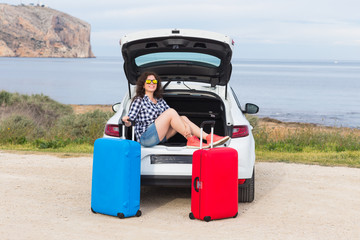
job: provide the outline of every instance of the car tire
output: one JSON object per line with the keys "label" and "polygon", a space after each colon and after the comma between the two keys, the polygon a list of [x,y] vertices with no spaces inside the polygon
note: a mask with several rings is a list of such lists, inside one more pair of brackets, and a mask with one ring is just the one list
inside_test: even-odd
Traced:
{"label": "car tire", "polygon": [[251,202],[254,200],[255,192],[255,169],[254,167],[252,176],[251,178],[246,180],[244,184],[238,186],[238,202]]}

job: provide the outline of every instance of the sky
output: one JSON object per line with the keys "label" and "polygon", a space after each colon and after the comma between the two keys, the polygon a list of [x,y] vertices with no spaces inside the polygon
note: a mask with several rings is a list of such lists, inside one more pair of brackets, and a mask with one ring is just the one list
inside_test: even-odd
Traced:
{"label": "sky", "polygon": [[39,3],[81,19],[91,24],[91,45],[95,56],[121,56],[120,52],[119,39],[126,34],[143,30],[166,28],[185,28],[206,30],[221,33],[232,37],[235,42],[234,57],[247,59],[334,60],[360,60],[360,0],[232,0],[193,0],[171,1],[149,0],[103,0],[99,1],[91,0],[31,0],[0,0],[0,3],[19,4]]}

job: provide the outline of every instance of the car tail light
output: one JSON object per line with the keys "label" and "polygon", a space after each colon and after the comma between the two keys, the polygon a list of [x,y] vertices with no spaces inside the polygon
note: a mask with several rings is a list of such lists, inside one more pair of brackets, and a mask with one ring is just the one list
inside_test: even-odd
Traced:
{"label": "car tail light", "polygon": [[118,137],[120,136],[119,127],[119,125],[109,124],[108,123],[105,127],[105,134],[109,136]]}
{"label": "car tail light", "polygon": [[241,125],[239,126],[234,126],[232,136],[232,138],[236,138],[245,137],[249,135],[249,130],[247,125]]}
{"label": "car tail light", "polygon": [[246,179],[238,179],[238,184],[240,185],[244,184]]}

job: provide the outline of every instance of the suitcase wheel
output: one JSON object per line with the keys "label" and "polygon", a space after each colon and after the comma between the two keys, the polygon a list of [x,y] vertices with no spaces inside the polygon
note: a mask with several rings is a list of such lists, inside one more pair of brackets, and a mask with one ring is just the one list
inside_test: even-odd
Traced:
{"label": "suitcase wheel", "polygon": [[211,221],[211,217],[210,216],[206,216],[205,218],[204,216],[204,220],[207,222]]}
{"label": "suitcase wheel", "polygon": [[238,212],[237,212],[233,218],[236,218],[238,216]]}
{"label": "suitcase wheel", "polygon": [[118,213],[117,216],[118,217],[121,219],[125,218],[125,215],[122,213]]}
{"label": "suitcase wheel", "polygon": [[94,211],[92,207],[91,210],[91,211],[96,214],[97,212]]}
{"label": "suitcase wheel", "polygon": [[142,213],[139,209],[136,214],[136,217],[140,217],[142,214]]}
{"label": "suitcase wheel", "polygon": [[195,218],[193,213],[191,211],[189,214],[189,218],[192,220],[196,219]]}

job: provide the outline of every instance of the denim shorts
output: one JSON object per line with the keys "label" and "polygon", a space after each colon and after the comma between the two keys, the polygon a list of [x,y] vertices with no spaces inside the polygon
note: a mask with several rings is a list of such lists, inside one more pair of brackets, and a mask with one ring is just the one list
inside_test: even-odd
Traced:
{"label": "denim shorts", "polygon": [[160,143],[160,142],[162,143],[166,141],[166,137],[161,141],[160,141],[156,128],[155,123],[152,123],[142,135],[141,134],[140,140],[140,144],[146,147],[151,147],[156,145]]}

